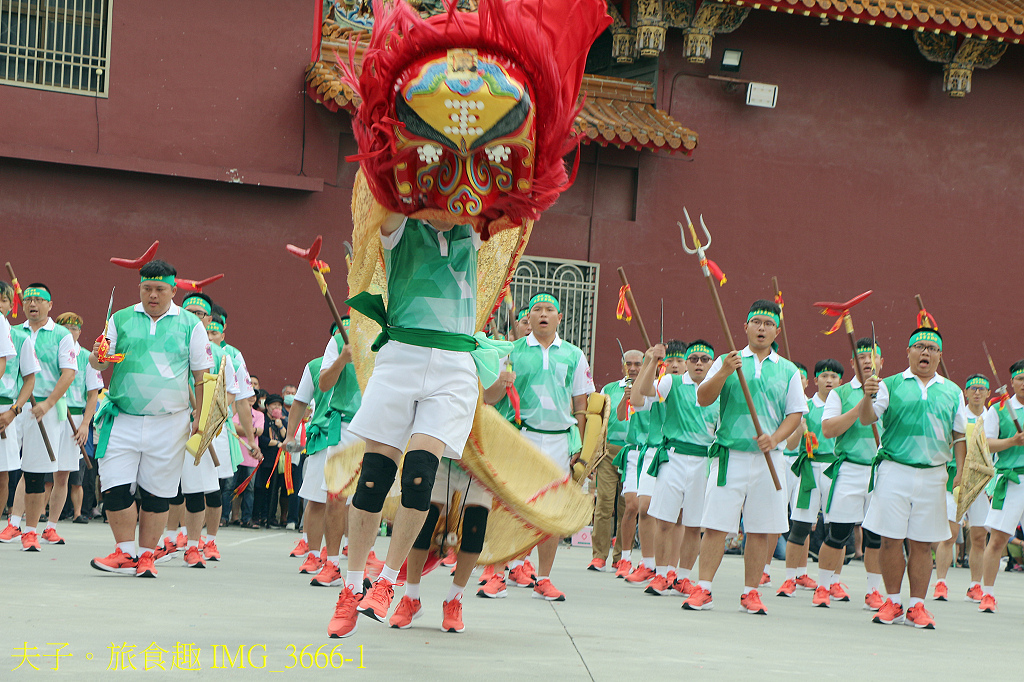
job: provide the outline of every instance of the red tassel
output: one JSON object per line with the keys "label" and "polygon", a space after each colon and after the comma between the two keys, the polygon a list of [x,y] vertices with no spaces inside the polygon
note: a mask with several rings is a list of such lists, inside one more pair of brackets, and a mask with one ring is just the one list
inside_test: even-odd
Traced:
{"label": "red tassel", "polygon": [[[837,314],[838,318],[833,326],[828,330],[823,333],[826,335],[830,335],[840,330],[849,312],[845,310]],[[828,315],[834,314],[827,309],[826,309],[821,314]]]}
{"label": "red tassel", "polygon": [[273,472],[276,472],[277,467],[280,461],[282,454],[284,451],[283,446],[278,450],[272,470],[271,476],[269,476],[265,487],[269,489],[273,476]]}
{"label": "red tassel", "polygon": [[253,472],[238,486],[234,490],[233,497],[237,498],[242,495],[247,488],[250,483],[254,478],[257,472],[259,467],[257,466],[253,468]]}
{"label": "red tassel", "polygon": [[284,474],[285,486],[289,495],[294,494],[294,484],[292,474],[291,457],[291,453],[285,451],[284,456]]}
{"label": "red tassel", "polygon": [[780,308],[784,308],[784,301],[780,290],[776,295],[775,293],[774,302],[780,306]]}
{"label": "red tassel", "polygon": [[917,327],[926,327],[938,330],[937,324],[933,316],[930,315],[923,307],[917,314]]}
{"label": "red tassel", "polygon": [[632,312],[628,304],[626,297],[626,292],[630,289],[629,285],[623,285],[619,291],[619,296],[616,311],[616,317],[620,320],[625,319],[629,323],[632,319]]}
{"label": "red tassel", "polygon": [[718,281],[720,286],[723,286],[727,281],[726,275],[714,261],[707,260],[707,265],[713,277]]}
{"label": "red tassel", "polygon": [[513,384],[506,387],[506,393],[510,402],[514,409],[515,420],[517,425],[522,424],[520,402],[520,397],[517,390]]}
{"label": "red tassel", "polygon": [[817,437],[812,431],[806,431],[804,435],[805,447],[808,453],[809,457],[813,458],[819,447],[819,442]]}

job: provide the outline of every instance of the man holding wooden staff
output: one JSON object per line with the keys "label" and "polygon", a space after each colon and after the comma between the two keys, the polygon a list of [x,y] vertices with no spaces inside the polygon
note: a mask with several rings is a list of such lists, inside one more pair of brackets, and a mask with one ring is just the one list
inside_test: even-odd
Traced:
{"label": "man holding wooden staff", "polygon": [[[807,406],[799,373],[795,365],[771,350],[779,331],[781,308],[773,301],[757,300],[751,307],[744,327],[748,341],[746,348],[718,357],[697,390],[698,405],[707,406],[720,398],[719,426],[709,453],[712,458],[701,526],[706,529],[700,545],[699,582],[683,605],[683,609],[702,610],[713,608],[711,585],[724,553],[726,534],[738,531],[742,510],[746,535],[745,562],[745,584],[740,602],[742,610],[752,614],[766,614],[758,589],[763,572],[769,535],[787,531],[787,491],[776,489],[763,453],[769,453],[776,471],[783,471],[782,445],[798,426]],[[758,437],[737,376],[740,368],[746,378],[763,434]]]}

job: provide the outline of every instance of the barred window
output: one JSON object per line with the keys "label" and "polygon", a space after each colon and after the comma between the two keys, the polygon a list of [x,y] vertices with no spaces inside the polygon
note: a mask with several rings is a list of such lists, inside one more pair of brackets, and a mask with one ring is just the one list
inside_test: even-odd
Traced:
{"label": "barred window", "polygon": [[10,85],[105,97],[108,91],[108,66],[110,31],[110,16],[113,0],[0,0],[0,84]]}

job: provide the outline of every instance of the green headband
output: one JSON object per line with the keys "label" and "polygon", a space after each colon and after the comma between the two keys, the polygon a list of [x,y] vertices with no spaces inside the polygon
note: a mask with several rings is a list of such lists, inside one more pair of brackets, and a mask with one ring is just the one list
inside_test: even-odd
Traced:
{"label": "green headband", "polygon": [[1024,368],[1011,372],[1011,380],[1016,377],[1022,374],[1024,374]]}
{"label": "green headband", "polygon": [[183,302],[182,307],[186,308],[191,305],[202,308],[208,315],[212,313],[212,308],[209,302],[208,302],[203,298],[196,296],[189,296]]}
{"label": "green headband", "polygon": [[754,309],[748,315],[748,323],[754,316],[761,316],[766,317],[774,321],[777,328],[780,324],[780,316],[772,310]]}
{"label": "green headband", "polygon": [[22,292],[22,299],[35,298],[39,298],[48,302],[52,300],[50,292],[40,287],[29,287]]}
{"label": "green headband", "polygon": [[528,314],[529,313],[529,309],[524,309],[519,311],[517,317],[517,321],[524,319]]}
{"label": "green headband", "polygon": [[815,377],[818,378],[822,373],[829,372],[835,374],[841,378],[843,375],[843,371],[838,371],[831,368],[825,367],[815,373]]}
{"label": "green headband", "polygon": [[212,331],[220,333],[223,333],[225,327],[220,323],[214,321],[210,321],[206,326],[206,331]]}
{"label": "green headband", "polygon": [[[866,345],[864,346],[857,346],[854,356],[866,353],[871,353],[872,351],[871,346]],[[880,357],[882,355],[880,347],[876,344],[874,347],[874,354]]]}
{"label": "green headband", "polygon": [[797,367],[802,377],[806,379],[807,377],[807,370],[801,367]]}
{"label": "green headband", "polygon": [[686,353],[687,358],[694,353],[703,352],[713,358],[715,357],[714,350],[710,346],[703,344],[694,344],[687,348]]}
{"label": "green headband", "polygon": [[935,343],[940,351],[942,350],[942,339],[938,334],[930,330],[922,330],[912,335],[908,344],[908,348],[921,341],[930,341]]}
{"label": "green headband", "polygon": [[681,359],[685,359],[684,353],[680,352],[674,352],[666,354],[665,358],[666,361],[674,358]]}
{"label": "green headband", "polygon": [[975,377],[967,381],[966,389],[979,388],[989,389],[990,385],[989,381],[983,377]]}
{"label": "green headband", "polygon": [[141,282],[154,281],[158,281],[166,283],[172,287],[176,285],[175,276],[171,275],[165,276],[141,276]]}
{"label": "green headband", "polygon": [[550,303],[555,307],[556,311],[560,313],[560,306],[556,298],[549,294],[545,293],[539,293],[531,297],[528,308],[530,310],[538,303]]}

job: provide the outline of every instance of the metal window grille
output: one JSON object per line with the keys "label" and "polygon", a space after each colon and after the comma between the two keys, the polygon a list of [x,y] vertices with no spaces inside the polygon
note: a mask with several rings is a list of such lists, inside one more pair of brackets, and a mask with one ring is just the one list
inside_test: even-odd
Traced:
{"label": "metal window grille", "polygon": [[[563,317],[559,330],[559,336],[582,349],[593,367],[595,328],[599,274],[599,263],[552,258],[524,257],[520,260],[511,284],[511,293],[516,306],[521,309],[527,305],[531,297],[539,292],[549,292],[559,300]],[[502,316],[497,321],[499,330],[505,329],[507,322]],[[500,306],[501,315],[505,315],[505,306]]]}
{"label": "metal window grille", "polygon": [[108,90],[108,59],[110,47],[110,15],[114,0],[0,0],[0,84],[5,84],[79,94],[106,97]]}

